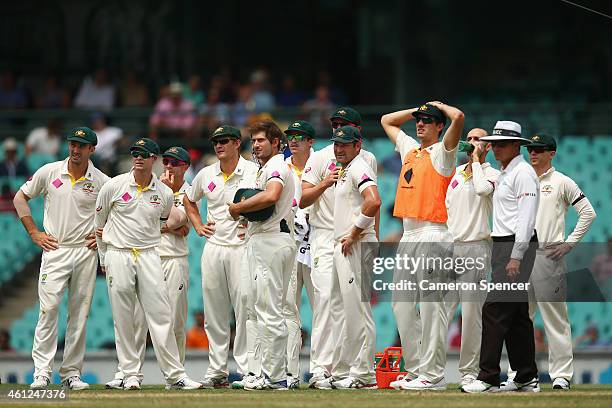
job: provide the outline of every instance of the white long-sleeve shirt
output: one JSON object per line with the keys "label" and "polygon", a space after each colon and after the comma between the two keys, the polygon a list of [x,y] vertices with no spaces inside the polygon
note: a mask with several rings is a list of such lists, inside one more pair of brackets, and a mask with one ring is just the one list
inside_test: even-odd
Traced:
{"label": "white long-sleeve shirt", "polygon": [[516,155],[506,167],[502,169],[497,182],[493,196],[493,222],[492,237],[515,236],[515,242],[512,253],[511,258],[521,260],[528,247],[534,232],[536,217],[539,203],[540,191],[539,180],[532,166],[525,161],[522,155]]}
{"label": "white long-sleeve shirt", "polygon": [[581,241],[596,217],[596,213],[589,201],[574,181],[567,176],[551,167],[548,171],[539,176],[540,184],[540,201],[536,219],[536,229],[540,243],[546,244],[563,242],[565,235],[565,219],[568,207],[573,206],[578,214],[578,220],[574,229],[565,242],[572,244]]}

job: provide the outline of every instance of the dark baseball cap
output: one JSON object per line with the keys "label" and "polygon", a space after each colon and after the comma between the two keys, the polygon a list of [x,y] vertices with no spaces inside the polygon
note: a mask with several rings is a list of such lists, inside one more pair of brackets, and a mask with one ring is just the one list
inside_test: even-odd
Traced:
{"label": "dark baseball cap", "polygon": [[359,131],[356,127],[350,126],[343,126],[334,130],[333,137],[330,139],[334,142],[338,142],[344,144],[346,144],[362,140],[361,135]]}
{"label": "dark baseball cap", "polygon": [[191,163],[190,155],[189,154],[185,149],[181,147],[175,146],[176,147],[171,147],[165,151],[162,155],[162,157],[171,157],[186,163],[189,164]]}
{"label": "dark baseball cap", "polygon": [[446,124],[446,118],[442,111],[434,105],[428,104],[424,104],[419,107],[412,115],[416,118],[420,116],[428,116],[433,117],[436,121],[441,123]]}
{"label": "dark baseball cap", "polygon": [[299,133],[311,138],[315,138],[315,131],[313,127],[309,122],[301,120],[296,120],[288,126],[287,130],[284,131],[285,134],[295,133]]}
{"label": "dark baseball cap", "polygon": [[74,141],[79,142],[85,144],[90,144],[94,146],[97,145],[97,135],[93,130],[88,127],[78,127],[73,129],[67,136],[67,141]]}
{"label": "dark baseball cap", "polygon": [[330,118],[330,121],[334,119],[341,119],[356,125],[361,125],[361,115],[354,109],[350,107],[339,107]]}
{"label": "dark baseball cap", "polygon": [[228,125],[223,125],[215,129],[215,130],[210,137],[211,140],[219,137],[224,136],[235,138],[240,140],[242,138],[240,130],[238,128]]}
{"label": "dark baseball cap", "polygon": [[557,144],[555,139],[551,136],[543,133],[539,133],[531,137],[531,143],[526,145],[526,147],[543,148],[548,151],[557,151]]}
{"label": "dark baseball cap", "polygon": [[139,138],[130,148],[130,152],[135,151],[141,151],[146,152],[153,155],[160,155],[160,150],[158,144],[154,141],[148,138]]}

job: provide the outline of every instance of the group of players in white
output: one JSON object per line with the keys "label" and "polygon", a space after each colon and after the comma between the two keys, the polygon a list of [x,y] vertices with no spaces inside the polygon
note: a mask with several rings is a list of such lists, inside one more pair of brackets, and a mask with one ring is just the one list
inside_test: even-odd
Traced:
{"label": "group of players in white", "polygon": [[[316,131],[307,121],[296,120],[283,133],[273,121],[259,122],[249,129],[254,161],[248,161],[240,155],[242,135],[237,128],[224,124],[212,133],[211,139],[218,161],[200,170],[190,186],[183,178],[190,165],[189,152],[178,146],[162,152],[153,140],[142,138],[132,144],[133,170],[110,179],[89,161],[98,139],[90,128],[75,128],[68,136],[69,158],[42,166],[21,188],[13,201],[19,216],[34,243],[43,249],[39,282],[40,311],[32,352],[35,368],[32,389],[49,386],[57,343],[58,310],[64,290],[68,288],[69,308],[63,361],[59,371],[64,387],[76,390],[89,388],[81,377],[85,348],[85,327],[92,299],[98,259],[105,274],[114,322],[118,369],[107,388],[140,390],[148,330],[167,389],[240,388],[251,390],[283,390],[299,388],[301,336],[300,306],[302,290],[305,286],[312,310],[309,387],[319,389],[376,389],[374,365],[376,332],[370,303],[363,300],[363,272],[376,256],[381,202],[377,187],[375,156],[362,148],[361,117],[352,107],[342,107],[331,116],[332,144],[319,151],[312,151]],[[474,147],[467,163],[456,167],[458,145],[463,129],[463,112],[437,101],[419,107],[384,115],[380,123],[406,164],[411,156],[428,158],[409,172],[421,173],[423,196],[406,202],[402,195],[411,180],[400,176],[394,213],[403,220],[404,234],[399,246],[422,243],[430,254],[442,243],[469,243],[469,254],[490,252],[492,197],[499,172],[484,160],[492,145],[479,139],[488,133],[478,128],[467,133],[467,142]],[[393,305],[408,373],[390,386],[406,390],[445,390],[446,330],[458,304],[434,296],[425,302],[396,300]],[[563,269],[563,256],[584,236],[596,214],[573,181],[550,166],[556,147],[534,143],[528,150],[542,187],[536,227],[541,243],[556,243],[540,253],[543,262],[557,262],[556,270]],[[195,382],[185,374],[185,329],[189,275],[187,235],[192,227],[206,242],[201,259],[205,328],[209,343],[209,365],[203,379]],[[571,336],[565,303],[539,302],[550,347],[549,370],[556,388],[568,389],[573,374]],[[462,387],[476,380],[480,353],[482,302],[461,299],[462,312],[462,341],[459,367]],[[228,364],[232,314],[236,325],[233,354],[241,380],[228,383]],[[27,200],[44,195],[44,231],[37,230]],[[567,241],[564,237],[564,216],[570,204],[579,212],[579,222]],[[399,127],[411,119],[416,121],[416,138],[410,137]],[[249,198],[234,202],[237,190],[246,188],[259,190]],[[462,278],[478,282],[487,271],[468,271]],[[153,172],[153,164],[161,155],[165,172],[158,178]],[[198,208],[203,199],[207,208],[204,222]],[[283,151],[287,144],[292,155],[285,159]],[[450,125],[439,142],[448,118]]]}

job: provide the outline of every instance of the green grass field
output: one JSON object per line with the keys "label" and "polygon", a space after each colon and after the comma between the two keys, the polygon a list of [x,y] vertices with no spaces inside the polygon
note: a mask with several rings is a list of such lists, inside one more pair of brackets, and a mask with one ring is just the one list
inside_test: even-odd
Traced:
{"label": "green grass field", "polygon": [[[358,390],[326,391],[305,389],[292,391],[260,391],[224,390],[166,391],[160,386],[145,386],[139,391],[106,390],[103,386],[93,386],[92,389],[70,393],[67,401],[57,402],[44,402],[44,407],[67,406],[90,408],[106,407],[117,408],[163,407],[168,406],[185,408],[230,407],[248,408],[269,407],[348,407],[352,408],[379,407],[389,408],[402,406],[431,408],[436,407],[456,408],[467,407],[519,407],[523,408],[534,407],[552,408],[557,407],[609,407],[612,399],[612,386],[588,385],[577,385],[569,392],[552,391],[550,384],[544,384],[540,394],[528,393],[512,393],[471,395],[463,394],[456,390],[420,392],[403,392],[391,390],[378,390],[362,391]],[[40,407],[40,401],[11,403],[5,397],[10,389],[27,389],[26,385],[0,385],[0,406],[14,405],[21,407]]]}

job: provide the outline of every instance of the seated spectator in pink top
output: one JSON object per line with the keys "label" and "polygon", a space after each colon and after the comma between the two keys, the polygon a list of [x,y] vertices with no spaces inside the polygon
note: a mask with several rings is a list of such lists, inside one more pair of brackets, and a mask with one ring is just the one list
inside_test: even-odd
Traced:
{"label": "seated spectator in pink top", "polygon": [[183,89],[182,85],[178,82],[170,83],[169,90],[169,95],[161,98],[156,105],[153,113],[150,119],[151,133],[151,137],[155,138],[160,137],[185,137],[190,136],[196,122],[196,115],[194,106],[192,102],[182,97]]}

